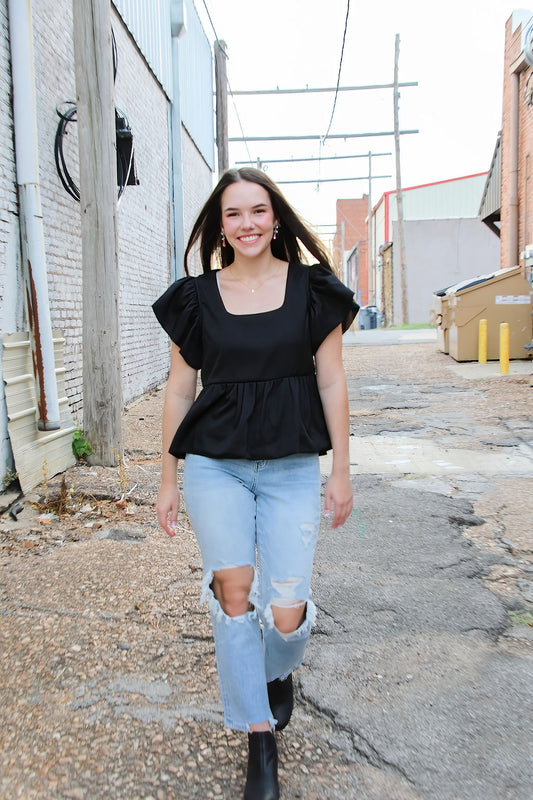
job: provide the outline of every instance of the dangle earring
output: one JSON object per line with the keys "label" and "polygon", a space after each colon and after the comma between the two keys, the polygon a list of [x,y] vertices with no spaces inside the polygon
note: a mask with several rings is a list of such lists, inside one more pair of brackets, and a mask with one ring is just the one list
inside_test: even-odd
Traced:
{"label": "dangle earring", "polygon": [[222,247],[224,247],[226,246],[226,242],[225,235],[223,231],[221,231],[221,243]]}
{"label": "dangle earring", "polygon": [[277,224],[274,227],[273,236],[273,240],[276,240],[279,230],[279,224],[275,223]]}

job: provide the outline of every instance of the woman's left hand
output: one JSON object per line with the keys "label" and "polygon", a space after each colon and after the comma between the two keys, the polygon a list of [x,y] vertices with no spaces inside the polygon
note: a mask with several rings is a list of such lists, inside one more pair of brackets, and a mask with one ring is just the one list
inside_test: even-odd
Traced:
{"label": "woman's left hand", "polygon": [[335,528],[343,524],[351,513],[353,505],[353,491],[349,474],[346,473],[341,475],[331,475],[326,486],[325,495],[324,514],[329,517],[333,511],[333,517],[331,527]]}

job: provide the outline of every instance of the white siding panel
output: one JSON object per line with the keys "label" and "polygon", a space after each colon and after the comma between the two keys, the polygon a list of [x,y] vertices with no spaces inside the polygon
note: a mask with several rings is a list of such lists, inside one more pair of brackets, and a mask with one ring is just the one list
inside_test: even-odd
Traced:
{"label": "white siding panel", "polygon": [[[450,181],[405,189],[403,193],[404,219],[409,220],[452,219],[477,218],[486,178],[485,174]],[[390,222],[397,220],[397,214],[396,193],[390,193]]]}
{"label": "white siding panel", "polygon": [[[214,119],[213,96],[213,64],[211,48],[192,0],[184,0],[186,8],[186,31],[179,41],[180,106],[183,123],[209,167],[214,171]],[[173,98],[172,73],[172,51],[170,21],[170,0],[114,0],[114,4],[137,45],[169,98]]]}
{"label": "white siding panel", "polygon": [[182,121],[209,167],[214,171],[214,129],[213,64],[211,48],[192,0],[185,0],[187,16],[187,31],[180,39],[179,44],[180,100]]}
{"label": "white siding panel", "polygon": [[170,0],[118,0],[114,0],[115,6],[146,60],[169,98],[172,96],[172,74],[170,20]]}

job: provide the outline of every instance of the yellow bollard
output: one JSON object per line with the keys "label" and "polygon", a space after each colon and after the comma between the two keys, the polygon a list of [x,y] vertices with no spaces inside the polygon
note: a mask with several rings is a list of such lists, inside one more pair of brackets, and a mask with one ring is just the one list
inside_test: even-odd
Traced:
{"label": "yellow bollard", "polygon": [[504,322],[500,324],[500,348],[499,352],[500,358],[500,374],[505,375],[509,373],[509,323]]}
{"label": "yellow bollard", "polygon": [[485,364],[487,363],[487,319],[480,319],[479,322],[478,350],[478,362]]}

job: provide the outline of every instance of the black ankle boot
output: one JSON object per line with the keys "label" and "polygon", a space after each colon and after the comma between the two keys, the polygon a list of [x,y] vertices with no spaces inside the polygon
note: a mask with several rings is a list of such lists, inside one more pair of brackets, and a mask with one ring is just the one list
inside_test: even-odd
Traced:
{"label": "black ankle boot", "polygon": [[277,721],[275,728],[278,731],[283,730],[289,722],[292,714],[294,702],[292,674],[288,674],[290,675],[284,680],[277,679],[268,683],[267,686],[269,702],[272,714]]}
{"label": "black ankle boot", "polygon": [[246,785],[244,795],[244,800],[279,800],[279,789],[277,771],[278,762],[275,735],[269,731],[248,733],[249,753]]}

